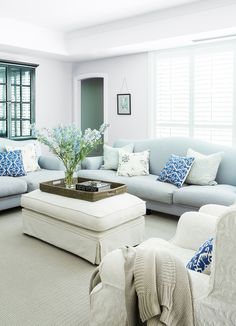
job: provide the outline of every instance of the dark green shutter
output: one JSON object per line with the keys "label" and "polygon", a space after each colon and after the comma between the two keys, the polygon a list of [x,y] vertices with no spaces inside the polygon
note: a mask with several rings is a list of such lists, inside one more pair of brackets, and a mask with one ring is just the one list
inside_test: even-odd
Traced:
{"label": "dark green shutter", "polygon": [[7,68],[4,66],[0,66],[0,137],[7,137]]}
{"label": "dark green shutter", "polygon": [[35,68],[9,64],[0,64],[0,137],[6,137],[14,139],[23,138],[30,138],[32,135],[30,125],[35,122],[35,88],[34,84],[35,78]]}

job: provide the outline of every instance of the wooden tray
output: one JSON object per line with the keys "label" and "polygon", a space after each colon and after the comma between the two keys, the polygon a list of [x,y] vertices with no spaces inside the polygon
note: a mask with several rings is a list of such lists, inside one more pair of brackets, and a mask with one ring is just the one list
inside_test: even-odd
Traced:
{"label": "wooden tray", "polygon": [[[74,189],[67,189],[65,186],[64,179],[59,179],[57,180],[56,180],[45,182],[40,183],[40,190],[46,192],[63,196],[72,198],[85,200],[90,201],[92,202],[111,197],[112,196],[121,194],[126,192],[128,187],[124,184],[106,181],[102,180],[111,184],[111,189],[98,192],[94,192],[82,191]],[[75,183],[78,183],[88,181],[92,179],[82,178],[78,177],[80,178],[75,179]]]}

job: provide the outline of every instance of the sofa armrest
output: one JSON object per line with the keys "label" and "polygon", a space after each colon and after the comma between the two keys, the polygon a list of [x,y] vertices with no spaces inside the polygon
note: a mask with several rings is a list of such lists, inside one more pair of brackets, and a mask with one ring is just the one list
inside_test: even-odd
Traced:
{"label": "sofa armrest", "polygon": [[39,158],[38,163],[40,167],[40,168],[50,170],[65,170],[63,163],[56,157],[54,156],[49,156],[41,155]]}
{"label": "sofa armrest", "polygon": [[81,165],[82,169],[95,170],[100,169],[102,164],[103,164],[103,156],[99,156],[95,157],[88,157],[83,160]]}
{"label": "sofa armrest", "polygon": [[215,232],[216,225],[218,217],[216,216],[201,213],[197,212],[188,212],[183,214],[180,218],[178,222],[176,233],[171,242],[176,245],[188,249],[196,250],[208,239],[214,236]]}

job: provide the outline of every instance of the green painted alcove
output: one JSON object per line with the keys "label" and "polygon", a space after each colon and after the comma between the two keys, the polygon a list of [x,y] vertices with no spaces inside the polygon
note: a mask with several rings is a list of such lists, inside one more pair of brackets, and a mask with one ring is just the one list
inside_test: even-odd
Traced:
{"label": "green painted alcove", "polygon": [[[104,116],[103,112],[104,102],[103,93],[104,83],[103,78],[89,78],[81,81],[81,128],[83,132],[87,128],[98,129],[104,120]],[[91,152],[89,156],[97,156],[102,155],[103,151],[102,148],[102,144],[98,148]]]}

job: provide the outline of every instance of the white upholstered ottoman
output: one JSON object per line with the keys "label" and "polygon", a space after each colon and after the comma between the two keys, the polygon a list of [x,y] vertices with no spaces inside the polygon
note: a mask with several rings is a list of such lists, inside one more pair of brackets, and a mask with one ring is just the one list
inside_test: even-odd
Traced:
{"label": "white upholstered ottoman", "polygon": [[21,200],[23,221],[23,232],[59,247],[75,254],[95,264],[99,264],[102,258],[109,252],[123,245],[137,245],[143,241],[144,225],[144,216],[146,209],[145,202],[137,197],[127,193],[115,196],[94,202],[85,201],[47,193],[39,190],[36,190],[23,195]]}

